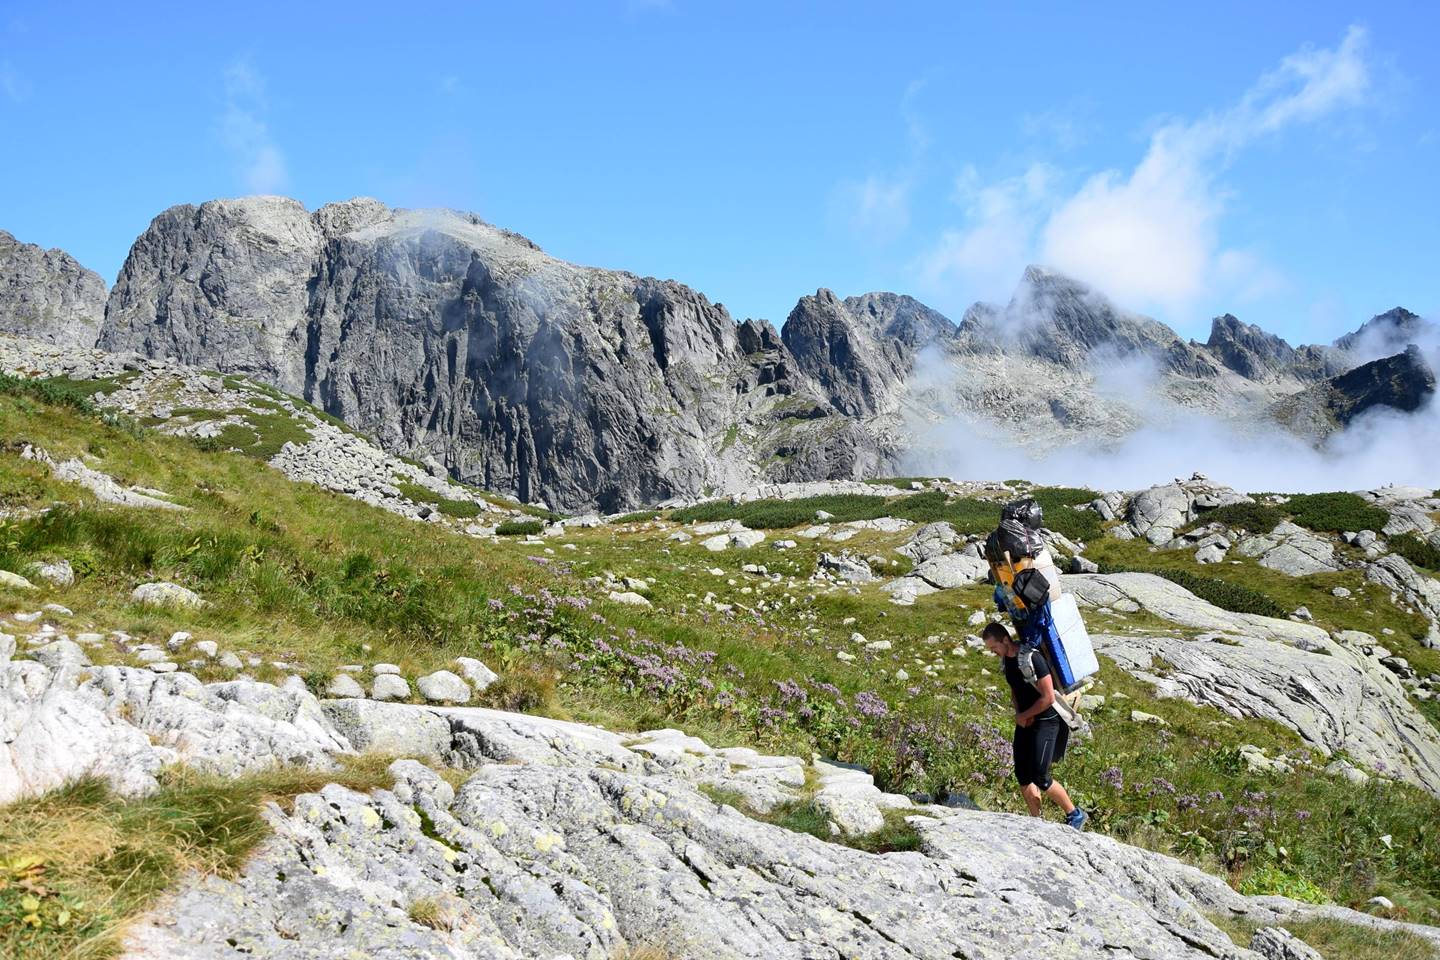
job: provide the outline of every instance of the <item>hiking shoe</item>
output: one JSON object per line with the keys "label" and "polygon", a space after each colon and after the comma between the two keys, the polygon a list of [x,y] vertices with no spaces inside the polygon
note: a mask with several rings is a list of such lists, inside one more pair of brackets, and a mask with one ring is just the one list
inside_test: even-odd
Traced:
{"label": "hiking shoe", "polygon": [[1088,815],[1081,808],[1077,807],[1066,816],[1065,821],[1067,825],[1077,830],[1083,830],[1085,825],[1088,820]]}

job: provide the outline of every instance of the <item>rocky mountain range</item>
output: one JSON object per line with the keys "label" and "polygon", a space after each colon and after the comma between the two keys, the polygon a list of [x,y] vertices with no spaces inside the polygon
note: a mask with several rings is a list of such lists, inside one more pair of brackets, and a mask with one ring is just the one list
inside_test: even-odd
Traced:
{"label": "rocky mountain range", "polygon": [[[1244,425],[1274,420],[1319,442],[1373,406],[1413,410],[1435,393],[1428,360],[1406,346],[1434,335],[1435,325],[1397,307],[1330,345],[1296,347],[1228,314],[1216,319],[1206,343],[1187,341],[1154,319],[1123,310],[1083,283],[1039,267],[1028,268],[1008,304],[974,304],[957,323],[908,296],[878,292],[842,299],[826,289],[800,299],[780,331],[764,320],[735,321],[723,307],[681,283],[561,262],[519,235],[454,211],[396,210],[369,198],[331,204],[311,213],[293,199],[253,197],[174,207],[161,214],[135,243],[112,290],[60,251],[43,252],[0,234],[0,330],[45,340],[148,355],[255,378],[307,400],[438,474],[558,507],[612,510],[768,482],[867,477],[896,470],[932,425],[956,423],[1032,445],[1115,442],[1155,418],[1195,409]],[[1391,355],[1386,367],[1364,370],[1363,364]]]}

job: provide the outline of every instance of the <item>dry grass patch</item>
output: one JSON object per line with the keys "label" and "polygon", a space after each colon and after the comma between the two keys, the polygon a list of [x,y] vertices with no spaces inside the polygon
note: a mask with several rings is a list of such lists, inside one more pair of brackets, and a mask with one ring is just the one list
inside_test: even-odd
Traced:
{"label": "dry grass patch", "polygon": [[295,797],[336,781],[362,791],[391,784],[385,770],[390,758],[364,757],[335,772],[283,769],[261,772],[230,780],[177,769],[166,774],[159,791],[145,798],[119,798],[101,779],[83,779],[36,798],[20,801],[0,811],[0,957],[4,960],[97,960],[118,955],[124,925],[144,911],[188,872],[234,874],[269,831],[261,811],[268,801],[288,805]]}

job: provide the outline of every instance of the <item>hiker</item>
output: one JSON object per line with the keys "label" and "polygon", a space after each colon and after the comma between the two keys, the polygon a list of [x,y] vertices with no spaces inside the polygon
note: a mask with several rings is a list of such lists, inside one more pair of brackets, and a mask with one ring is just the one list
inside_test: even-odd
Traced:
{"label": "hiker", "polygon": [[[1016,724],[1013,741],[1015,775],[1030,815],[1041,817],[1042,796],[1050,798],[1065,812],[1065,823],[1078,830],[1082,829],[1089,816],[1074,805],[1064,787],[1050,777],[1050,766],[1063,758],[1067,746],[1070,729],[1055,709],[1056,698],[1050,667],[1042,653],[1023,650],[1032,671],[1023,670],[1019,660],[1022,651],[1003,624],[992,622],[983,629],[982,638],[988,649],[1001,658],[1003,671],[1011,692]],[[1034,681],[1027,680],[1025,674],[1033,671]]]}

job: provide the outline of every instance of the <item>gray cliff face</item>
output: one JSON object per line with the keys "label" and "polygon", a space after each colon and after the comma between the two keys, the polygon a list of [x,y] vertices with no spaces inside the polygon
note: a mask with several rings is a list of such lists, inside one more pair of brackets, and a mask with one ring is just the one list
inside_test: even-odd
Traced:
{"label": "gray cliff face", "polygon": [[1364,413],[1377,407],[1385,407],[1404,412],[1413,412],[1435,396],[1436,377],[1419,348],[1412,344],[1399,353],[1363,364],[1340,375],[1328,379],[1280,401],[1271,408],[1270,415],[1296,433],[1323,438],[1343,429]]}
{"label": "gray cliff face", "polygon": [[[830,290],[821,289],[813,296],[802,298],[789,316],[782,331],[783,340],[802,369],[818,382],[837,409],[849,416],[865,416],[884,412],[893,406],[895,396],[908,377],[913,364],[914,345],[890,333],[885,321],[895,318],[880,312],[880,298],[901,299],[885,293],[841,302]],[[908,318],[896,324],[914,336],[924,336],[921,323],[910,323]]]}
{"label": "gray cliff face", "polygon": [[249,374],[313,402],[379,439],[386,448],[438,464],[460,480],[565,507],[596,506],[609,510],[801,472],[822,476],[852,476],[884,461],[876,441],[844,425],[771,328],[754,322],[738,326],[724,309],[681,284],[568,264],[549,257],[523,237],[450,211],[393,211],[374,200],[356,200],[308,213],[296,202],[279,198],[251,198],[167,210],[137,242],[112,295],[101,347],[175,356],[186,363]]}
{"label": "gray cliff face", "polygon": [[106,291],[104,282],[99,275],[81,266],[74,258],[57,249],[47,250],[32,244],[22,243],[6,231],[0,230],[0,331],[67,346],[90,347],[94,345],[103,319]]}

